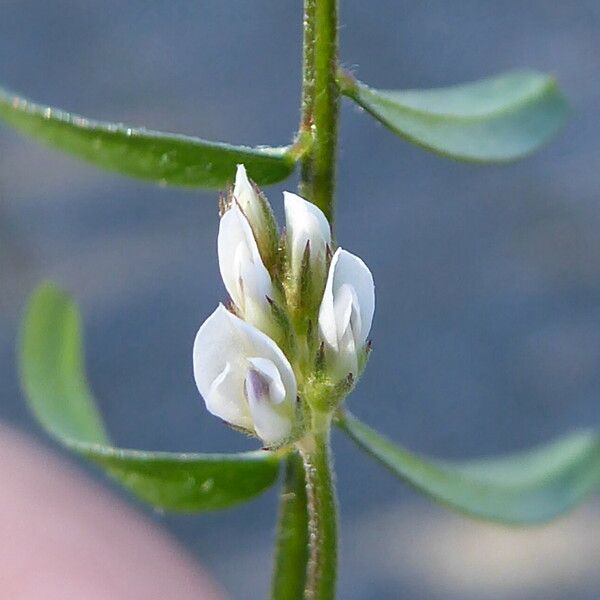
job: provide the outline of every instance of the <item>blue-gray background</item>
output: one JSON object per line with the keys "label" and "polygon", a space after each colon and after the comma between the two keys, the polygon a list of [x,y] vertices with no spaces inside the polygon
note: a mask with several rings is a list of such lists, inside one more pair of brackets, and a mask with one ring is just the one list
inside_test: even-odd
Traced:
{"label": "blue-gray background", "polygon": [[[342,106],[337,231],[342,244],[364,258],[375,275],[378,303],[373,335],[375,349],[367,372],[349,403],[357,414],[409,447],[432,454],[460,457],[506,451],[541,442],[575,426],[600,426],[600,153],[599,146],[600,4],[594,0],[567,2],[410,2],[344,0],[341,12],[341,56],[365,82],[381,87],[427,87],[466,81],[523,65],[556,73],[576,110],[567,128],[553,144],[525,162],[506,167],[469,166],[443,160],[402,142],[344,101]],[[221,451],[252,446],[205,413],[191,377],[191,342],[198,326],[224,296],[216,262],[216,194],[162,189],[102,172],[23,140],[4,127],[0,132],[0,418],[41,436],[25,411],[15,375],[13,349],[20,313],[29,293],[41,278],[54,278],[74,294],[84,310],[90,378],[115,440],[130,447],[177,450]],[[298,120],[301,23],[301,0],[77,1],[2,0],[0,24],[0,82],[32,98],[90,116],[239,143],[288,143]],[[343,530],[340,598],[351,600],[390,598],[477,599],[589,599],[599,596],[600,506],[592,504],[551,528],[520,532],[466,522],[421,499],[336,434],[335,441]],[[155,516],[204,562],[236,600],[266,596],[277,495],[272,491],[245,507],[200,517]],[[295,186],[295,180],[266,190],[280,215],[282,189]]]}

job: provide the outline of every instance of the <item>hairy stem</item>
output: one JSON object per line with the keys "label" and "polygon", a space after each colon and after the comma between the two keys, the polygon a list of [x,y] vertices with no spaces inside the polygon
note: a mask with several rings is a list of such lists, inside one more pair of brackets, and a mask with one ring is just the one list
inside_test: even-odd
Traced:
{"label": "hairy stem", "polygon": [[315,78],[315,22],[316,0],[305,0],[304,4],[303,27],[303,54],[302,77],[302,95],[301,114],[302,116],[300,130],[304,132],[312,132],[313,121]]}
{"label": "hairy stem", "polygon": [[[288,457],[286,467],[286,482],[282,495],[271,600],[333,600],[335,593],[337,558],[337,534],[336,497],[329,442],[330,415],[313,412],[311,430],[298,446],[302,457],[303,467],[292,454]],[[337,128],[339,105],[339,90],[336,80],[338,45],[338,0],[304,0],[304,39],[301,120],[297,144],[302,148],[300,194],[321,208],[333,227]]]}
{"label": "hairy stem", "polygon": [[302,160],[300,193],[321,208],[331,223],[334,215],[335,161],[337,138],[337,124],[339,108],[339,91],[336,80],[338,56],[338,0],[305,0],[304,8],[304,58],[301,132],[308,132],[312,138],[312,147]]}
{"label": "hairy stem", "polygon": [[272,582],[271,595],[271,600],[302,600],[304,593],[306,570],[308,559],[308,528],[307,505],[303,462],[299,454],[295,452],[288,455],[286,460],[285,481],[280,500],[279,517],[275,555],[275,565]]}
{"label": "hairy stem", "polygon": [[333,600],[335,595],[337,556],[337,520],[336,513],[337,505],[330,452],[329,437],[329,419],[326,417],[327,426],[315,431],[310,439],[301,445],[301,452],[304,463],[308,513],[309,558],[307,567],[304,597],[307,600]]}

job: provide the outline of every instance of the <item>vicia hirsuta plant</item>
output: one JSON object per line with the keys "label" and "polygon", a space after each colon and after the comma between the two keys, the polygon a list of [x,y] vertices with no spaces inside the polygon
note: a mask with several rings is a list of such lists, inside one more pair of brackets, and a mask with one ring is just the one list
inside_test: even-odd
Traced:
{"label": "vicia hirsuta plant", "polygon": [[[573,507],[600,483],[600,437],[593,431],[576,432],[546,446],[512,456],[468,462],[431,461],[411,453],[381,436],[349,413],[344,404],[366,364],[375,301],[372,275],[362,260],[337,245],[332,236],[338,114],[341,95],[350,98],[398,136],[436,153],[455,159],[483,163],[512,161],[533,152],[559,129],[569,111],[553,77],[530,71],[518,71],[464,85],[432,90],[375,90],[357,80],[338,60],[338,0],[305,0],[303,78],[300,127],[292,144],[282,147],[243,147],[95,121],[31,102],[6,92],[0,93],[0,118],[26,134],[105,169],[167,185],[224,189],[236,182],[222,198],[218,243],[219,267],[229,298],[200,326],[192,352],[195,381],[209,411],[236,429],[260,439],[262,450],[233,454],[184,454],[130,450],[112,447],[84,376],[79,312],[67,295],[51,284],[43,284],[32,298],[24,324],[19,357],[23,386],[31,409],[48,432],[72,450],[101,466],[107,473],[152,506],[172,511],[205,511],[231,506],[256,496],[276,482],[281,462],[285,472],[281,499],[272,590],[272,599],[333,599],[335,592],[337,527],[335,490],[329,439],[334,424],[395,475],[449,507],[478,518],[514,524],[528,524],[548,520]],[[299,195],[284,193],[285,231],[279,231],[268,201],[258,188],[290,177],[297,163],[301,166]]]}

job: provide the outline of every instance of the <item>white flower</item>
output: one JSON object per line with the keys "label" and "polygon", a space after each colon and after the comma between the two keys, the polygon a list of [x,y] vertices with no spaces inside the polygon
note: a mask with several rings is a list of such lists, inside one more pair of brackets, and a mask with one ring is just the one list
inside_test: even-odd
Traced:
{"label": "white flower", "polygon": [[273,293],[271,278],[261,258],[256,241],[249,223],[237,204],[233,203],[231,207],[221,218],[218,236],[218,256],[221,275],[226,288],[231,298],[238,309],[240,315],[253,324],[262,328],[265,313],[268,305],[267,296],[271,297]]}
{"label": "white flower", "polygon": [[[237,167],[233,196],[251,224],[255,228],[261,229],[264,221],[264,216],[261,202],[255,189],[250,182],[247,175],[246,170],[243,164],[238,164]],[[258,231],[255,231],[256,235],[260,235]]]}
{"label": "white flower", "polygon": [[246,217],[251,227],[264,263],[268,266],[276,259],[279,237],[276,223],[270,206],[267,200],[263,198],[249,180],[244,165],[238,164],[233,194],[233,202],[237,203]]}
{"label": "white flower", "polygon": [[319,312],[319,329],[338,374],[342,376],[351,373],[356,377],[358,369],[358,353],[363,350],[372,324],[375,304],[374,284],[371,272],[360,258],[338,247],[333,257],[330,266],[324,293]]}
{"label": "white flower", "polygon": [[323,213],[317,206],[290,192],[284,192],[284,199],[286,223],[287,244],[292,274],[297,277],[300,270],[304,253],[308,242],[310,246],[310,267],[315,273],[317,277],[323,272],[322,276],[324,279],[324,269],[327,246],[331,244],[331,232],[329,222]]}
{"label": "white flower", "polygon": [[197,387],[204,399],[208,411],[234,426],[256,433],[269,446],[275,446],[285,441],[292,434],[297,388],[296,380],[290,363],[275,342],[265,334],[229,312],[224,306],[220,305],[199,329],[194,342],[193,355],[194,375]]}

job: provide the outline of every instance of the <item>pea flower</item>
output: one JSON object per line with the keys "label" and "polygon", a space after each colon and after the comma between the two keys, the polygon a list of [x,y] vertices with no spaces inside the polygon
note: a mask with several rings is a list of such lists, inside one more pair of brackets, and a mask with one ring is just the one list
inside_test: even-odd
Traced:
{"label": "pea flower", "polygon": [[291,272],[293,277],[297,278],[301,276],[302,261],[306,251],[309,251],[309,266],[314,278],[325,278],[325,269],[327,250],[331,243],[331,234],[329,222],[322,211],[315,205],[290,192],[284,192],[284,200],[286,223],[287,247]]}
{"label": "pea flower", "polygon": [[338,247],[331,261],[324,293],[319,311],[318,323],[321,336],[326,345],[327,353],[338,376],[342,377],[352,374],[355,378],[358,374],[359,358],[365,347],[372,323],[375,305],[374,284],[371,272],[360,258]]}
{"label": "pea flower", "polygon": [[277,446],[285,442],[292,433],[297,391],[296,379],[289,361],[271,338],[227,310],[223,305],[219,306],[200,328],[196,336],[193,349],[193,365],[196,384],[209,412],[236,427],[260,437],[267,446]]}
{"label": "pea flower", "polygon": [[262,329],[264,329],[265,315],[268,310],[268,298],[274,294],[270,275],[263,262],[251,227],[246,217],[235,201],[221,218],[218,236],[218,255],[220,272],[225,286],[240,316],[249,322]]}
{"label": "pea flower", "polygon": [[273,263],[276,257],[278,242],[277,226],[269,203],[249,180],[244,164],[238,164],[237,168],[235,182],[231,201],[237,203],[249,222],[263,260],[268,267]]}
{"label": "pea flower", "polygon": [[245,214],[249,221],[255,223],[259,226],[263,219],[259,196],[256,190],[249,181],[246,170],[243,164],[239,164],[237,167],[233,196],[236,201]]}

